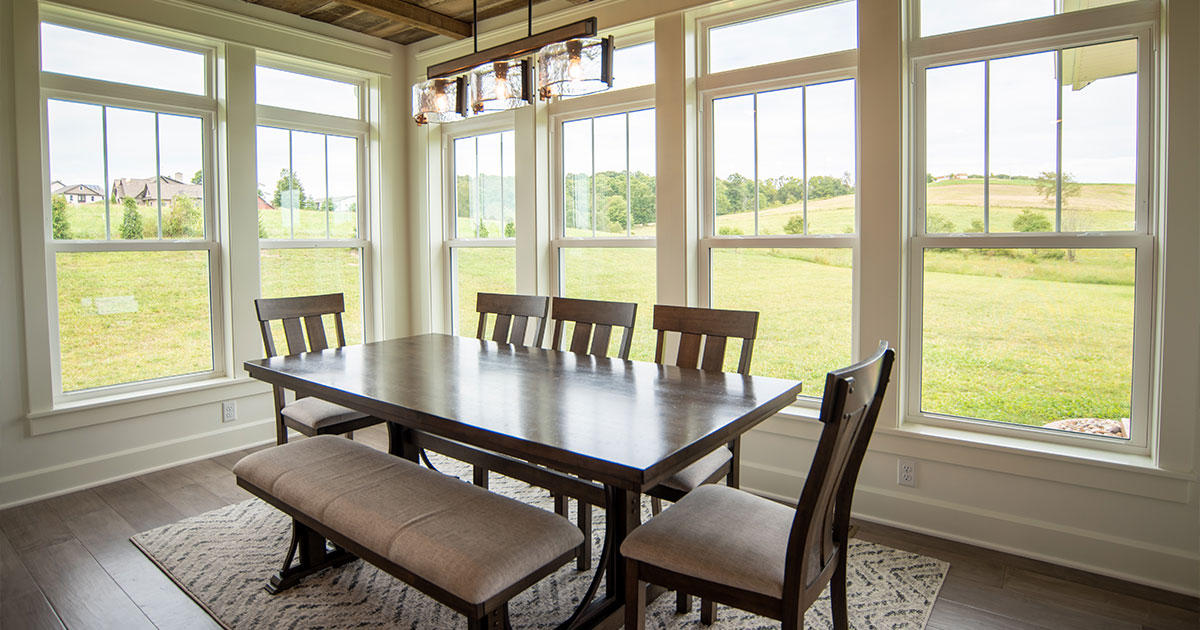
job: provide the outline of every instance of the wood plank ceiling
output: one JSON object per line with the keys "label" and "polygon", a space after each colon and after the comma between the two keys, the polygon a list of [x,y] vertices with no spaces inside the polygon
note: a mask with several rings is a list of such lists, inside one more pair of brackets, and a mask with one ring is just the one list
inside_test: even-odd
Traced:
{"label": "wood plank ceiling", "polygon": [[[244,0],[250,3],[283,11],[402,44],[408,44],[439,35],[460,39],[472,36],[472,0]],[[525,12],[528,0],[478,0],[478,19],[482,20],[515,11]],[[589,0],[569,0],[577,5]],[[533,0],[536,5],[547,0]]]}

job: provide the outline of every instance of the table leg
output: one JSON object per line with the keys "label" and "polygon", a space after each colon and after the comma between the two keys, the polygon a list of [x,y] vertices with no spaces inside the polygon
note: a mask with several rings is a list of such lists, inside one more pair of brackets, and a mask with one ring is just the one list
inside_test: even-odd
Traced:
{"label": "table leg", "polygon": [[[587,592],[576,610],[568,620],[558,626],[558,630],[568,630],[619,627],[624,606],[625,592],[624,588],[625,568],[619,552],[620,545],[628,534],[640,524],[641,510],[640,494],[611,486],[606,485],[606,524],[605,539],[600,561]],[[598,590],[601,578],[604,578],[605,596],[597,601],[592,601]]]}

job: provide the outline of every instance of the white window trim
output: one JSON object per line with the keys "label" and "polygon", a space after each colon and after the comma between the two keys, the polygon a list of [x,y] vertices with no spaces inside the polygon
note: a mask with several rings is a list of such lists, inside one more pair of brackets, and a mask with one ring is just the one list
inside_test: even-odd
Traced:
{"label": "white window trim", "polygon": [[841,51],[728,70],[716,73],[710,71],[710,32],[714,29],[738,23],[754,21],[825,5],[837,4],[847,0],[783,0],[765,3],[741,0],[736,1],[693,12],[697,17],[696,26],[698,45],[697,69],[699,81],[711,76],[719,76],[750,71],[759,71],[793,63],[856,52],[855,49]]}
{"label": "white window trim", "polygon": [[[1000,439],[1036,442],[1149,457],[1158,431],[1158,421],[1153,415],[1155,385],[1160,377],[1155,373],[1157,306],[1161,298],[1156,295],[1157,217],[1151,210],[1156,204],[1151,185],[1154,159],[1152,115],[1156,68],[1157,2],[1140,0],[1130,3],[915,39],[911,48],[912,112],[909,121],[912,152],[911,192],[912,202],[907,233],[906,283],[908,287],[902,333],[906,350],[902,382],[901,429],[917,430],[921,425],[947,431],[977,432]],[[1134,230],[1127,232],[925,234],[925,117],[924,76],[927,68],[1135,38],[1138,42],[1139,72],[1136,203]],[[922,362],[923,250],[936,247],[1046,248],[1065,249],[1112,248],[1134,249],[1136,253],[1133,354],[1129,440],[1122,440],[995,421],[921,411]]]}

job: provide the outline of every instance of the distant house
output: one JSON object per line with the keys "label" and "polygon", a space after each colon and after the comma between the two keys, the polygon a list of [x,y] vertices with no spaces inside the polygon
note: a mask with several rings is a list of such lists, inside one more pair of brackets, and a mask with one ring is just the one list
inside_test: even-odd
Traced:
{"label": "distant house", "polygon": [[258,210],[272,210],[276,208],[269,202],[265,200],[263,196],[259,195],[258,198]]}
{"label": "distant house", "polygon": [[174,197],[178,195],[183,195],[198,201],[203,198],[203,185],[184,182],[182,173],[175,173],[174,177],[160,176],[156,178],[135,179],[131,178],[121,178],[114,181],[112,189],[112,197],[119,200],[127,197],[135,199],[140,205],[154,205],[161,195],[164,205],[169,205]]}
{"label": "distant house", "polygon": [[[67,186],[63,185],[59,182],[52,182],[51,189],[51,193],[55,195],[61,194],[65,197],[67,202],[71,204],[78,204],[100,202],[104,201],[104,195],[101,186],[78,184]],[[58,184],[59,188],[55,190],[55,184]]]}
{"label": "distant house", "polygon": [[347,196],[333,197],[328,200],[332,205],[332,210],[336,212],[347,212],[356,208],[357,199],[356,195],[349,195]]}
{"label": "distant house", "polygon": [[51,195],[58,194],[67,187],[59,180],[55,180],[50,183],[50,191]]}

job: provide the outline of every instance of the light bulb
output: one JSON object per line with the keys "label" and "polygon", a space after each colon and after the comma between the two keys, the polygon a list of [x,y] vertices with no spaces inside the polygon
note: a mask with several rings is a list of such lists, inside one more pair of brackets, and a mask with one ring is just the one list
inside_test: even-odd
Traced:
{"label": "light bulb", "polygon": [[443,112],[450,111],[449,100],[443,88],[436,93],[434,100],[434,106],[436,111]]}
{"label": "light bulb", "polygon": [[568,66],[568,76],[573,81],[579,81],[583,76],[583,71],[581,62],[578,57],[572,57]]}
{"label": "light bulb", "polygon": [[495,76],[495,95],[498,100],[504,101],[510,99],[511,93],[508,83],[508,64],[505,62],[498,62],[493,65]]}

